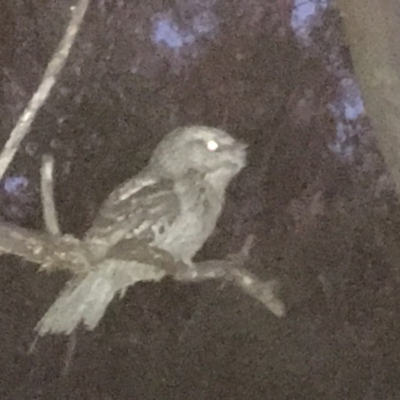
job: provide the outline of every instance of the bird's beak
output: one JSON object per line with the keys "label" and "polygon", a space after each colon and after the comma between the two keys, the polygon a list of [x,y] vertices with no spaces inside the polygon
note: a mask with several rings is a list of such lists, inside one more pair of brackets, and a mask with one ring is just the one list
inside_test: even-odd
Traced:
{"label": "bird's beak", "polygon": [[239,141],[236,145],[237,149],[241,151],[245,151],[249,146],[247,143]]}
{"label": "bird's beak", "polygon": [[241,169],[246,165],[246,149],[248,148],[248,144],[239,141],[235,143],[234,148],[234,164],[236,164],[240,170]]}

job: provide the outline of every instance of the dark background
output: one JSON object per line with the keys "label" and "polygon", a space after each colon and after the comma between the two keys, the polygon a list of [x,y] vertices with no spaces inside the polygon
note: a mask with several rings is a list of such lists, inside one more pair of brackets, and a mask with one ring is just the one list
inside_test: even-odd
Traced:
{"label": "dark background", "polygon": [[[227,205],[216,232],[198,258],[223,257],[239,248],[249,233],[257,237],[248,268],[263,279],[277,278],[281,283],[281,295],[288,307],[288,315],[280,320],[236,288],[215,281],[193,286],[166,280],[160,284],[138,284],[112,303],[99,327],[94,332],[79,332],[72,362],[65,374],[68,339],[61,336],[40,338],[32,355],[27,352],[35,337],[33,328],[67,280],[67,274],[37,274],[37,267],[11,256],[1,256],[0,293],[0,399],[397,399],[400,355],[398,310],[400,305],[398,259],[399,206],[390,190],[379,190],[386,173],[365,117],[358,120],[357,133],[349,139],[355,150],[350,162],[331,152],[328,145],[335,139],[336,124],[326,105],[336,97],[339,76],[326,67],[337,61],[341,70],[351,71],[347,49],[342,42],[337,13],[329,9],[313,35],[313,47],[302,48],[289,27],[291,2],[156,1],[93,1],[63,73],[36,120],[0,188],[0,210],[3,219],[30,228],[43,229],[39,188],[40,155],[52,152],[56,160],[56,199],[62,231],[81,236],[90,225],[102,200],[118,184],[142,169],[162,135],[179,125],[202,124],[221,127],[250,144],[249,165],[230,187]],[[6,140],[19,115],[35,89],[70,17],[70,1],[3,0],[0,15],[0,111],[2,144]],[[154,25],[165,12],[186,30],[199,13],[207,19],[212,8],[215,27],[178,49],[154,42]]]}

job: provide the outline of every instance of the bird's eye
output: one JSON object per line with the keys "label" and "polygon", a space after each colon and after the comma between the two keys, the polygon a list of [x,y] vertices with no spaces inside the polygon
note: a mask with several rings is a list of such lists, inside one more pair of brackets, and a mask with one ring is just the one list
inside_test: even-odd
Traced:
{"label": "bird's eye", "polygon": [[207,149],[212,152],[216,151],[219,147],[219,144],[214,140],[211,140],[207,141]]}

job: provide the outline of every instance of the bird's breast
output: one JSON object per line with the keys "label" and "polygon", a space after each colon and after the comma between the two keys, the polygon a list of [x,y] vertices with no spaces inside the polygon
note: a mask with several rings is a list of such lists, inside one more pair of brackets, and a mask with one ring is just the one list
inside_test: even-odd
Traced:
{"label": "bird's breast", "polygon": [[219,216],[221,212],[224,200],[222,195],[206,185],[199,185],[189,188],[177,186],[176,190],[180,204],[180,214],[165,232],[159,234],[156,238],[153,244],[171,253],[177,260],[181,260],[188,263],[201,248],[214,230]]}

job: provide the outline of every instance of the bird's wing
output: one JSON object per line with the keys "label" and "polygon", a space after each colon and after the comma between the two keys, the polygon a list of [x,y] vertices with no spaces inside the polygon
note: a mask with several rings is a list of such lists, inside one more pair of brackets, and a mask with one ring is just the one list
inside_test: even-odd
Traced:
{"label": "bird's wing", "polygon": [[162,230],[174,221],[179,214],[179,210],[180,204],[177,196],[173,189],[173,182],[169,180],[161,180],[150,177],[143,176],[140,176],[128,181],[112,192],[101,208],[91,227],[85,235],[86,240],[98,242],[108,246],[112,246],[124,239],[136,238],[150,242],[154,239],[155,229]]}

